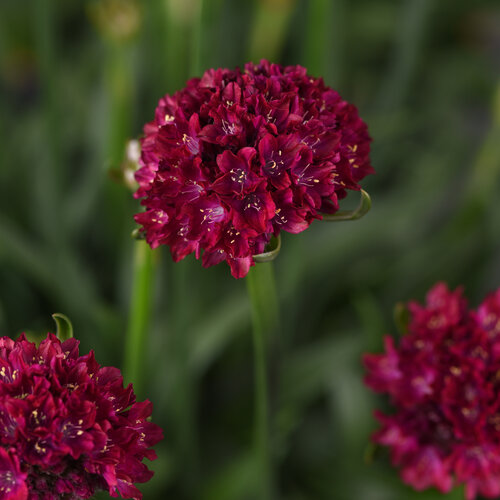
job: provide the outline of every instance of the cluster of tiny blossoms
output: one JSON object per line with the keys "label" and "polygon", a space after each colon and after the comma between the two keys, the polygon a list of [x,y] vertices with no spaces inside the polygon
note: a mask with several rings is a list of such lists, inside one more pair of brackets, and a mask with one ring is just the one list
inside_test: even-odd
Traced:
{"label": "cluster of tiny blossoms", "polygon": [[243,70],[211,69],[200,78],[189,79],[185,88],[160,100],[154,120],[145,125],[140,166],[135,177],[140,186],[136,193],[146,211],[135,216],[152,248],[165,244],[169,246],[174,260],[178,262],[193,251],[206,268],[226,259],[234,277],[244,277],[253,263],[252,255],[262,253],[272,235],[277,236],[282,230],[297,234],[307,228],[314,218],[321,219],[321,213],[335,213],[338,209],[338,200],[346,196],[346,190],[360,190],[359,181],[372,171],[369,159],[369,138],[366,125],[359,117],[356,108],[342,99],[337,92],[325,86],[321,78],[311,78],[301,66],[280,66],[263,60],[259,65],[247,64]]}
{"label": "cluster of tiny blossoms", "polygon": [[72,338],[62,343],[51,333],[39,346],[27,341],[23,334],[16,342],[7,337],[0,338],[0,498],[4,500],[31,500],[86,499],[92,497],[96,491],[107,490],[112,497],[120,496],[140,500],[143,496],[133,483],[148,481],[153,474],[142,462],[143,458],[153,459],[157,457],[151,447],[162,438],[162,429],[147,420],[153,410],[150,401],[136,402],[132,386],[124,387],[119,369],[99,366],[92,353],[79,357],[78,342]]}
{"label": "cluster of tiny blossoms", "polygon": [[391,337],[385,337],[385,354],[367,355],[363,359],[367,370],[366,383],[375,391],[389,394],[396,413],[389,415],[375,413],[382,427],[374,436],[374,442],[390,447],[393,464],[400,467],[403,480],[418,490],[433,486],[447,493],[455,483],[464,483],[466,498],[472,500],[479,496],[496,499],[500,494],[500,289],[487,297],[477,310],[469,310],[460,288],[451,292],[441,282],[429,292],[425,307],[413,302],[408,305],[411,317],[408,333],[402,337],[397,348]]}

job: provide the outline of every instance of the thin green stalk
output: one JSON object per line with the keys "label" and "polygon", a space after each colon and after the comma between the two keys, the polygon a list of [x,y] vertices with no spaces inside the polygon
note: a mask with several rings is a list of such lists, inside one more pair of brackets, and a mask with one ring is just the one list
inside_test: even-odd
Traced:
{"label": "thin green stalk", "polygon": [[[106,62],[105,84],[109,104],[107,128],[108,132],[106,148],[106,162],[108,167],[117,167],[123,162],[126,141],[130,138],[132,127],[132,105],[134,98],[134,85],[133,62],[130,50],[123,44],[106,41]],[[109,181],[105,186],[105,197],[111,226],[113,230],[112,236],[115,240],[128,239],[130,231],[122,214],[129,213],[130,194],[120,185]]]}
{"label": "thin green stalk", "polygon": [[327,36],[331,28],[330,23],[329,8],[330,4],[330,0],[311,0],[308,4],[308,11],[306,29],[306,38],[303,46],[305,54],[306,65],[309,72],[314,75],[324,75],[325,50],[327,43]]}
{"label": "thin green stalk", "polygon": [[134,94],[133,64],[130,50],[128,46],[117,43],[114,44],[110,43],[107,48],[108,52],[107,57],[107,72],[106,76],[110,103],[109,115],[108,159],[113,166],[119,165],[123,160],[125,141],[129,136],[132,126],[132,105]]}
{"label": "thin green stalk", "polygon": [[192,45],[192,54],[190,72],[190,76],[201,76],[206,69],[218,66],[221,64],[221,54],[223,51],[219,48],[220,44],[219,35],[222,16],[222,11],[224,7],[224,0],[199,0],[198,13],[197,19],[193,26]]}
{"label": "thin green stalk", "polygon": [[190,76],[192,48],[192,27],[196,20],[198,6],[196,2],[186,2],[183,0],[168,0],[163,2],[164,16],[164,28],[166,31],[163,61],[167,65],[168,71],[167,78],[165,82],[166,87],[163,91],[173,92],[184,86],[185,82]]}
{"label": "thin green stalk", "polygon": [[285,0],[281,1],[269,0],[257,0],[255,7],[254,17],[251,30],[249,37],[249,60],[258,63],[260,59],[265,58],[274,62],[278,60],[285,43],[288,30],[296,2],[296,0]]}
{"label": "thin green stalk", "polygon": [[193,23],[191,41],[192,45],[191,49],[190,68],[190,77],[200,76],[203,69],[202,55],[203,41],[207,27],[205,21],[207,6],[205,0],[199,0],[196,16]]}
{"label": "thin green stalk", "polygon": [[337,89],[341,81],[343,65],[343,58],[345,43],[346,7],[346,0],[310,0],[307,4],[307,21],[305,33],[306,37],[303,45],[304,55],[304,63],[311,75],[322,76],[329,85],[334,85]]}
{"label": "thin green stalk", "polygon": [[177,454],[182,464],[181,477],[181,488],[186,498],[198,498],[199,480],[199,456],[197,412],[198,382],[189,363],[191,357],[192,341],[191,313],[194,308],[193,303],[193,292],[190,288],[190,276],[193,263],[191,259],[187,259],[182,262],[173,264],[173,277],[174,311],[172,316],[173,332],[171,347],[171,357],[175,370],[175,384],[172,388],[172,409],[176,436]]}
{"label": "thin green stalk", "polygon": [[38,66],[41,80],[45,147],[35,163],[33,188],[37,209],[34,213],[43,238],[55,249],[59,249],[63,233],[60,229],[60,207],[58,207],[61,182],[60,159],[60,130],[57,109],[57,94],[56,39],[56,20],[57,10],[53,0],[45,2],[36,2],[34,16]]}
{"label": "thin green stalk", "polygon": [[132,290],[130,306],[130,312],[126,337],[125,349],[124,372],[127,380],[134,383],[135,392],[140,395],[143,386],[146,358],[147,332],[152,309],[153,261],[152,251],[144,241],[135,241]]}
{"label": "thin green stalk", "polygon": [[257,476],[260,480],[258,487],[259,499],[264,500],[275,500],[272,457],[270,442],[270,422],[267,359],[267,348],[271,334],[276,331],[278,324],[278,304],[274,279],[274,274],[272,262],[258,264],[250,270],[247,276],[247,287],[252,309],[255,380],[255,451],[257,468],[258,472]]}

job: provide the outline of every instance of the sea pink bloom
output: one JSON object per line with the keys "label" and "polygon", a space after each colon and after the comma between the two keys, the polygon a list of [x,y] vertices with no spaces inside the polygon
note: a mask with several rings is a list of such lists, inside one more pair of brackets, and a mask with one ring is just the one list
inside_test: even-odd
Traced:
{"label": "sea pink bloom", "polygon": [[394,414],[375,413],[382,427],[372,436],[375,443],[390,447],[393,464],[400,468],[403,480],[418,490],[434,486],[442,492],[449,492],[455,484],[465,484],[466,500],[473,500],[479,495],[488,498],[497,498],[500,494],[500,298],[500,289],[486,297],[477,310],[469,310],[460,288],[450,292],[445,284],[439,283],[428,293],[426,305],[409,302],[410,319],[407,334],[402,337],[397,347],[391,337],[385,338],[385,354],[366,354],[363,359],[367,374],[364,382],[377,392],[388,394],[395,409]]}
{"label": "sea pink bloom", "polygon": [[314,219],[322,219],[322,213],[336,213],[339,200],[346,196],[348,190],[360,190],[359,181],[373,171],[369,158],[370,140],[365,123],[359,118],[356,108],[342,99],[337,92],[325,86],[322,79],[308,76],[304,67],[282,66],[263,60],[259,65],[247,64],[243,70],[216,69],[207,71],[202,77],[189,80],[185,88],[160,100],[153,121],[145,125],[140,164],[136,177],[139,187],[135,195],[146,210],[135,217],[150,246],[168,245],[176,262],[193,252],[207,267],[226,260],[234,277],[244,277],[254,263],[253,256],[262,252],[272,236],[284,231],[298,233],[307,228]]}
{"label": "sea pink bloom", "polygon": [[92,497],[96,491],[107,490],[112,497],[142,499],[141,492],[132,484],[149,481],[153,473],[142,463],[143,458],[153,459],[157,457],[151,447],[163,438],[161,429],[149,421],[152,409],[150,401],[137,402],[131,385],[125,388],[119,369],[99,366],[92,352],[84,356],[79,356],[77,339],[69,339],[62,343],[51,333],[38,347],[33,343],[28,342],[23,334],[16,342],[7,337],[0,337],[0,500],[55,500],[60,498],[85,499]]}

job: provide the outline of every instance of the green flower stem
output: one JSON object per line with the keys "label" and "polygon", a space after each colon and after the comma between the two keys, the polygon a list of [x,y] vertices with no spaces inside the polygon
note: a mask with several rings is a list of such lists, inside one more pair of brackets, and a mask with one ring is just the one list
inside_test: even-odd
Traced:
{"label": "green flower stem", "polygon": [[255,376],[255,449],[258,471],[257,475],[260,479],[258,490],[260,500],[275,500],[273,480],[273,469],[270,439],[269,397],[267,367],[267,348],[271,334],[277,330],[278,324],[278,305],[272,261],[258,264],[251,268],[247,276],[247,286],[252,308],[253,338],[254,350]]}
{"label": "green flower stem", "polygon": [[175,371],[175,382],[171,390],[171,409],[173,417],[173,426],[175,430],[175,443],[177,447],[177,455],[183,465],[180,474],[182,492],[184,498],[199,499],[199,480],[200,474],[197,411],[198,389],[199,384],[192,369],[189,365],[192,347],[191,324],[193,305],[193,291],[190,286],[192,282],[192,259],[186,259],[181,262],[173,264],[172,276],[174,296],[172,300],[174,308],[172,316],[171,361]]}
{"label": "green flower stem", "polygon": [[342,81],[342,71],[345,66],[343,58],[345,52],[346,32],[346,14],[349,0],[308,0],[307,5],[307,10],[305,18],[305,37],[303,45],[303,62],[311,75],[317,76],[321,75],[327,84],[338,88]]}
{"label": "green flower stem", "polygon": [[328,35],[330,31],[332,15],[329,11],[331,6],[331,0],[309,0],[306,22],[306,28],[307,34],[303,47],[306,64],[309,73],[315,75],[324,75],[325,58],[326,52],[323,48],[327,46]]}
{"label": "green flower stem", "polygon": [[107,56],[106,79],[107,89],[109,93],[109,114],[108,159],[113,167],[119,165],[123,160],[126,139],[130,136],[132,125],[132,105],[134,93],[133,62],[129,48],[118,43],[107,45]]}
{"label": "green flower stem", "polygon": [[254,16],[251,29],[249,36],[249,47],[248,60],[257,64],[262,57],[274,62],[278,59],[286,41],[287,32],[290,24],[296,3],[296,0],[284,0],[278,1],[258,0],[253,4],[255,5]]}
{"label": "green flower stem", "polygon": [[160,9],[163,9],[164,15],[165,44],[163,48],[162,59],[167,68],[167,71],[164,91],[172,92],[184,86],[186,80],[190,75],[190,71],[193,33],[192,31],[193,23],[196,23],[198,5],[184,0],[164,0],[160,2]]}
{"label": "green flower stem", "polygon": [[[134,97],[134,85],[133,62],[130,50],[125,46],[117,42],[106,44],[106,88],[109,104],[107,123],[108,131],[106,157],[109,167],[118,167],[122,162],[124,157],[126,141],[130,137],[132,129],[132,104]],[[105,196],[107,209],[112,221],[113,237],[117,239],[124,238],[129,239],[130,227],[123,225],[123,214],[129,210],[130,193],[120,185],[109,181],[105,186]]]}
{"label": "green flower stem", "polygon": [[145,359],[147,339],[147,332],[152,308],[153,262],[153,253],[145,241],[136,241],[134,251],[133,281],[129,316],[125,348],[124,372],[126,380],[134,383],[135,392],[140,395],[143,387],[144,375],[146,363]]}
{"label": "green flower stem", "polygon": [[59,205],[60,201],[60,190],[64,176],[62,175],[60,157],[61,149],[60,145],[61,139],[58,112],[57,84],[58,82],[56,49],[57,45],[57,8],[53,0],[45,2],[36,2],[34,11],[37,55],[42,93],[42,100],[44,124],[43,129],[45,133],[44,138],[46,146],[35,163],[34,174],[34,193],[37,209],[34,214],[38,219],[38,224],[41,229],[41,235],[46,238],[48,243],[58,249],[61,245],[65,232],[60,230],[61,221]]}
{"label": "green flower stem", "polygon": [[190,75],[200,77],[203,70],[202,51],[203,44],[202,41],[206,33],[208,27],[205,20],[207,8],[206,0],[199,0],[197,10],[196,17],[193,21],[192,32],[192,42],[190,62]]}

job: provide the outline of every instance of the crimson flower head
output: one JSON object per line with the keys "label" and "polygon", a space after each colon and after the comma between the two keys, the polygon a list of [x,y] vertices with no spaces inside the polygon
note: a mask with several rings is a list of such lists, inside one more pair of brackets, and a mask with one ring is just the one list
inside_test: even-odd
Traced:
{"label": "crimson flower head", "polygon": [[135,195],[146,210],[135,217],[150,246],[169,245],[174,261],[179,261],[192,252],[207,267],[226,260],[234,277],[244,277],[254,262],[252,255],[261,254],[273,235],[277,237],[282,230],[293,233],[301,232],[323,213],[332,214],[339,210],[338,200],[346,196],[348,190],[360,190],[359,180],[373,172],[369,158],[370,140],[365,123],[359,118],[356,108],[342,99],[336,91],[325,86],[322,79],[310,77],[302,66],[281,66],[264,60],[258,65],[246,64],[243,70],[211,69],[200,78],[189,79],[185,88],[160,100],[153,121],[145,125],[142,152],[136,177],[139,187]]}
{"label": "crimson flower head", "polygon": [[488,296],[476,310],[469,310],[460,288],[450,292],[445,284],[439,282],[428,294],[425,306],[411,301],[408,306],[410,317],[407,332],[397,346],[391,337],[385,337],[385,353],[364,355],[364,364],[367,370],[366,382],[374,391],[388,394],[395,411],[391,414],[375,413],[382,427],[373,437],[375,442],[390,448],[393,465],[400,467],[402,479],[419,491],[432,486],[443,492],[449,492],[455,484],[465,484],[466,500],[473,500],[479,495],[488,498],[497,498],[500,494],[500,289]]}
{"label": "crimson flower head", "polygon": [[78,353],[78,341],[72,338],[61,343],[52,333],[38,346],[27,341],[24,333],[16,342],[7,337],[0,337],[0,500],[27,500],[88,499],[101,490],[107,490],[111,496],[138,500],[143,497],[133,483],[149,481],[153,473],[142,462],[143,458],[154,459],[157,454],[150,448],[162,438],[162,430],[149,420],[152,409],[150,401],[136,402],[131,384],[124,389],[122,376],[117,368],[101,367],[96,361],[92,352],[82,357]]}

